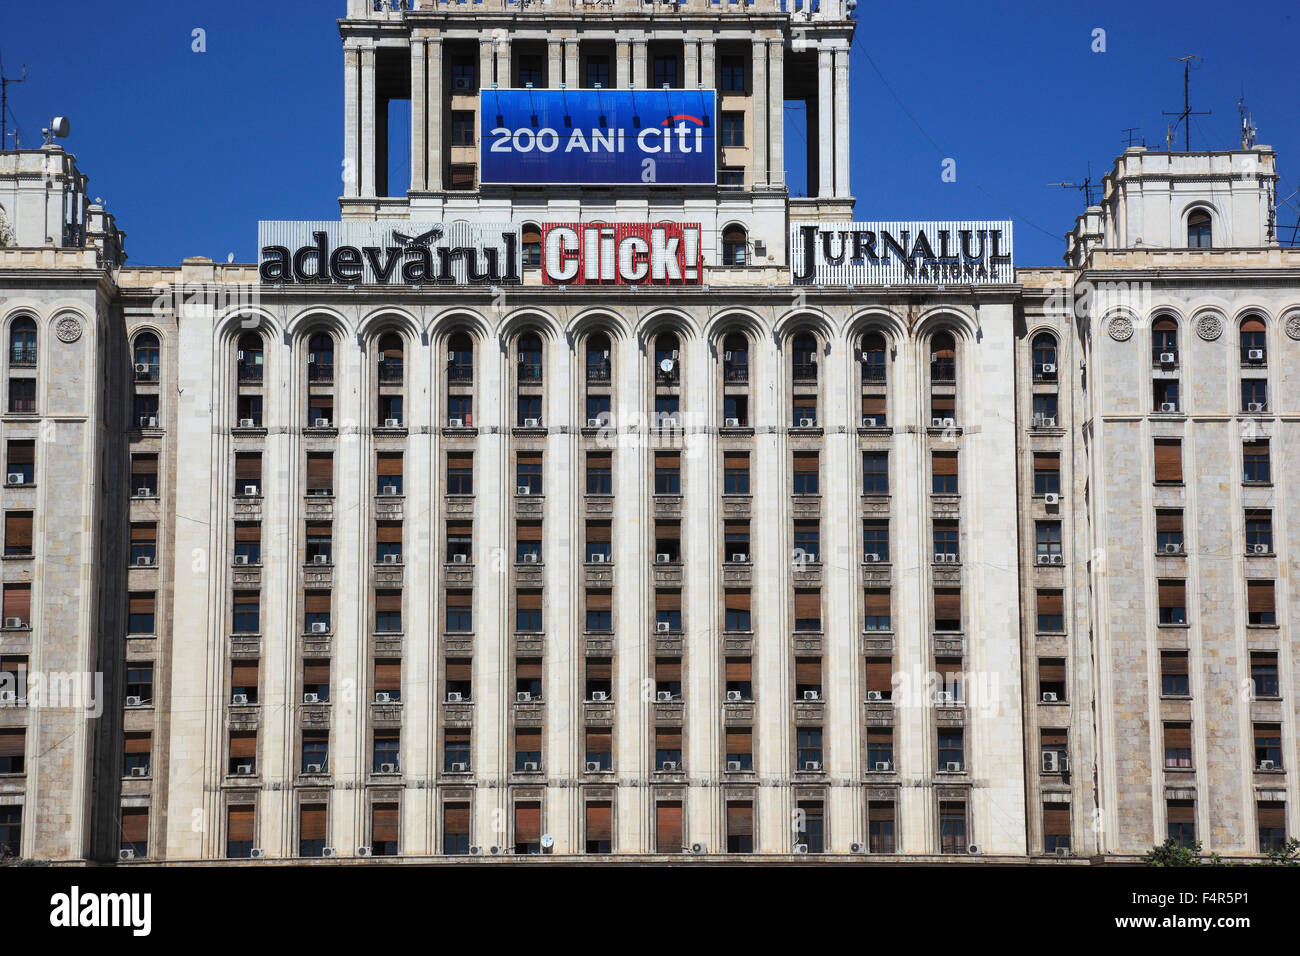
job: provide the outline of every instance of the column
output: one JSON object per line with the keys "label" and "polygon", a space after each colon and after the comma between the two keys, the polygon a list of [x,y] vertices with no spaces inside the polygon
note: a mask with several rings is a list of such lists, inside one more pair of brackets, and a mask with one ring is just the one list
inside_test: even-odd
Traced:
{"label": "column", "polygon": [[[579,41],[576,37],[564,40],[564,73],[563,80],[568,89],[580,89],[583,85],[580,75],[580,56]],[[558,83],[553,83],[552,86],[558,86]]]}
{"label": "column", "polygon": [[711,36],[700,41],[700,78],[699,83],[706,89],[717,89],[717,79],[715,67],[715,42]]}
{"label": "column", "polygon": [[631,78],[632,44],[628,41],[619,40],[616,45],[616,52],[614,68],[614,87],[618,89],[627,89]]}
{"label": "column", "polygon": [[360,168],[359,145],[359,121],[360,90],[359,51],[354,48],[346,48],[344,52],[345,66],[345,152],[343,174],[345,197],[358,197],[360,184],[359,173]]}
{"label": "column", "polygon": [[845,197],[851,195],[849,156],[851,129],[850,115],[849,56],[850,51],[846,46],[834,50],[834,141],[835,183],[834,196]]}
{"label": "column", "polygon": [[[495,54],[494,43],[491,39],[483,38],[480,43],[479,89],[491,89],[497,81],[495,71]],[[508,85],[508,76],[506,81],[503,85]]]}
{"label": "column", "polygon": [[426,52],[425,39],[413,37],[411,45],[411,116],[410,125],[411,135],[410,188],[414,191],[421,191],[427,188],[427,178],[426,174],[428,153],[426,142],[427,119],[426,84],[425,74]]}
{"label": "column", "polygon": [[632,80],[636,89],[647,89],[647,41],[643,39],[637,39],[632,42],[632,61],[633,73]]}
{"label": "column", "polygon": [[779,39],[768,40],[768,135],[770,159],[768,169],[769,185],[782,189],[785,185],[785,166],[783,141],[784,123],[783,41]]}
{"label": "column", "polygon": [[500,88],[509,88],[512,84],[511,61],[511,48],[509,39],[503,36],[495,39],[493,43],[496,68],[495,81]]}
{"label": "column", "polygon": [[697,88],[700,82],[699,77],[699,42],[696,38],[688,37],[683,41],[683,77],[682,88],[688,90]]}
{"label": "column", "polygon": [[563,54],[563,42],[558,39],[552,39],[547,41],[548,59],[548,65],[545,85],[549,88],[558,89],[561,81]]}
{"label": "column", "polygon": [[752,45],[751,80],[751,103],[749,114],[752,131],[750,143],[752,154],[752,169],[751,188],[766,185],[768,178],[768,102],[767,47],[766,41],[757,38]]}
{"label": "column", "polygon": [[360,127],[360,195],[369,197],[375,195],[376,135],[376,110],[375,55],[373,48],[361,50],[360,77],[361,118]]}
{"label": "column", "polygon": [[834,156],[833,141],[833,55],[831,50],[825,46],[823,41],[819,54],[817,114],[818,120],[818,197],[830,197],[834,192],[833,163]]}
{"label": "column", "polygon": [[443,145],[444,139],[443,120],[446,110],[443,82],[442,38],[431,38],[426,41],[427,58],[426,75],[427,88],[426,109],[426,145],[427,153],[426,176],[426,189],[439,190],[443,188]]}

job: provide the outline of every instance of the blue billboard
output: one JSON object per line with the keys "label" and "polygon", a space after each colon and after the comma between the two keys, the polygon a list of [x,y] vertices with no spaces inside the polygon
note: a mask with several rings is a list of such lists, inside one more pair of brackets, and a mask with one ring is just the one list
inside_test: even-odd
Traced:
{"label": "blue billboard", "polygon": [[533,185],[612,185],[617,184],[716,185],[716,95],[714,90],[484,90],[480,91],[480,183],[486,184]]}

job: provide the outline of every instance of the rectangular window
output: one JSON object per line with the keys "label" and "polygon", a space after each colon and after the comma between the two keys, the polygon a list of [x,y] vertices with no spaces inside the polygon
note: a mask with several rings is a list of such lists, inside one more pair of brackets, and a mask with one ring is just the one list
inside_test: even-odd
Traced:
{"label": "rectangular window", "polygon": [[228,773],[232,775],[240,775],[247,776],[253,774],[256,769],[256,762],[257,740],[256,732],[239,731],[230,733],[229,744],[229,758]]}
{"label": "rectangular window", "polygon": [[[261,494],[262,480],[262,453],[240,453],[235,454],[235,482],[234,495],[239,496],[257,496]],[[157,485],[156,478],[156,456],[153,462],[153,483],[147,486],[152,488],[151,494],[156,494]],[[146,487],[138,481],[133,481],[138,495],[140,487]]]}
{"label": "rectangular window", "polygon": [[1247,510],[1245,516],[1246,554],[1269,554],[1273,552],[1273,541],[1271,515],[1271,511],[1265,510]]}
{"label": "rectangular window", "polygon": [[586,470],[586,494],[591,495],[608,495],[612,493],[612,455],[608,453],[589,453],[587,457]]}
{"label": "rectangular window", "polygon": [[888,452],[863,452],[863,494],[889,494],[888,465]]}
{"label": "rectangular window", "polygon": [[749,561],[750,551],[750,534],[748,521],[724,521],[724,561],[735,563],[743,563]]}
{"label": "rectangular window", "polygon": [[1160,651],[1161,681],[1161,696],[1182,697],[1189,696],[1190,692],[1188,669],[1188,655],[1186,651],[1167,651]]}
{"label": "rectangular window", "polygon": [[1157,553],[1181,553],[1183,549],[1183,513],[1181,509],[1161,509],[1156,511],[1155,522],[1157,541]]}
{"label": "rectangular window", "polygon": [[1283,766],[1281,724],[1273,724],[1257,723],[1253,728],[1255,765],[1257,769],[1263,769],[1280,770]]}
{"label": "rectangular window", "polygon": [[807,853],[821,853],[825,851],[824,807],[820,800],[814,801],[803,800],[798,802],[796,809],[798,813],[798,840],[807,847]]}
{"label": "rectangular window", "polygon": [[682,733],[680,727],[664,727],[655,729],[655,768],[660,771],[671,772],[679,772],[682,768]]}
{"label": "rectangular window", "polygon": [[372,758],[372,773],[396,773],[400,771],[400,732],[396,730],[376,730],[374,734]]}
{"label": "rectangular window", "polygon": [[894,768],[893,737],[893,727],[868,727],[867,734],[867,771],[876,773],[892,772]]}
{"label": "rectangular window", "polygon": [[375,590],[375,631],[380,632],[402,632],[402,592],[398,590]]}
{"label": "rectangular window", "polygon": [[1262,801],[1257,803],[1257,818],[1260,853],[1283,850],[1287,842],[1285,822],[1285,804],[1281,802],[1272,802]]}
{"label": "rectangular window", "polygon": [[472,602],[472,593],[467,591],[449,591],[446,596],[446,632],[469,632],[473,630]]}
{"label": "rectangular window", "polygon": [[124,757],[123,776],[148,776],[150,772],[151,742],[151,734],[147,732],[131,732],[124,734],[124,743],[123,747]]}
{"label": "rectangular window", "polygon": [[5,513],[4,522],[4,555],[8,557],[30,557],[33,553],[33,512],[10,511]]}
{"label": "rectangular window", "polygon": [[516,594],[516,615],[515,630],[521,632],[539,632],[543,630],[542,611],[542,592],[538,590],[521,591]]}
{"label": "rectangular window", "polygon": [[155,623],[155,592],[131,592],[128,597],[128,625],[127,634],[132,635],[152,635],[156,634]]}
{"label": "rectangular window", "polygon": [[447,481],[446,494],[451,495],[473,495],[473,453],[449,453],[447,457]]}
{"label": "rectangular window", "polygon": [[1181,450],[1181,440],[1175,439],[1157,439],[1154,444],[1154,475],[1156,484],[1182,484],[1183,480]]}
{"label": "rectangular window", "polygon": [[538,522],[520,522],[516,528],[516,563],[540,563],[542,559],[542,525]]}
{"label": "rectangular window", "polygon": [[538,772],[541,767],[542,752],[541,737],[541,730],[537,728],[516,728],[515,735],[515,762],[514,769],[518,772]]}
{"label": "rectangular window", "polygon": [[1247,584],[1248,624],[1256,626],[1271,626],[1276,625],[1275,596],[1274,582],[1251,580]]}
{"label": "rectangular window", "polygon": [[893,669],[892,660],[887,657],[872,657],[866,659],[866,689],[868,700],[874,700],[887,701],[892,699],[892,681]]}
{"label": "rectangular window", "polygon": [[[1040,556],[1057,557],[1062,556],[1062,544],[1061,539],[1062,527],[1060,521],[1037,521],[1036,526],[1036,554]],[[1062,563],[1058,561],[1054,563]]]}
{"label": "rectangular window", "polygon": [[823,768],[823,736],[821,727],[801,727],[796,729],[796,771],[817,772]]}
{"label": "rectangular window", "polygon": [[9,386],[9,412],[15,414],[35,414],[37,410],[35,380],[15,377],[10,379]]}
{"label": "rectangular window", "polygon": [[326,829],[327,809],[324,804],[303,804],[299,811],[299,857],[322,857],[326,842]]}
{"label": "rectangular window", "polygon": [[[444,758],[443,771],[450,773],[466,772],[470,769],[471,757],[471,748],[470,731],[466,729],[448,729],[444,733]],[[464,697],[468,699],[468,693]]]}
{"label": "rectangular window", "polygon": [[135,858],[148,857],[149,808],[145,807],[122,807],[121,812],[121,849],[133,851]]}
{"label": "rectangular window", "polygon": [[315,694],[317,702],[328,702],[330,692],[330,662],[328,658],[314,658],[304,660],[303,669],[303,689],[305,702],[308,695]]}
{"label": "rectangular window", "polygon": [[817,589],[796,589],[794,596],[795,631],[820,631],[822,626],[821,601],[821,591]]}
{"label": "rectangular window", "polygon": [[869,852],[888,854],[896,852],[895,818],[895,804],[889,801],[870,801],[868,810],[869,818]]}
{"label": "rectangular window", "polygon": [[1276,652],[1251,652],[1250,659],[1253,693],[1256,698],[1275,698],[1279,696],[1278,669],[1278,656]]}
{"label": "rectangular window", "polygon": [[[595,764],[600,771],[609,771],[612,766],[612,730],[608,727],[588,727],[585,732],[586,743],[585,750],[585,763],[590,764]],[[592,768],[586,767],[588,773]]]}
{"label": "rectangular window", "polygon": [[447,522],[446,528],[447,542],[447,562],[465,564],[472,563],[473,529],[472,522],[456,520]]}
{"label": "rectangular window", "polygon": [[589,854],[606,854],[612,852],[613,827],[612,822],[612,803],[608,801],[588,801],[584,808],[585,823],[584,832],[585,852]]}
{"label": "rectangular window", "polygon": [[1058,849],[1068,851],[1070,847],[1070,805],[1066,803],[1044,803],[1043,808],[1044,853],[1055,853]]}
{"label": "rectangular window", "polygon": [[477,119],[475,111],[463,111],[457,110],[451,112],[451,147],[472,147],[476,145],[476,133]]}
{"label": "rectangular window", "polygon": [[726,658],[725,667],[725,679],[727,700],[731,702],[752,700],[752,660],[747,657]]}
{"label": "rectangular window", "polygon": [[0,805],[0,854],[15,857],[22,857],[21,835],[22,831],[22,805]]}
{"label": "rectangular window", "polygon": [[750,493],[749,453],[725,452],[723,461],[724,469],[724,494],[746,495]]}
{"label": "rectangular window", "polygon": [[1163,724],[1164,744],[1164,768],[1169,769],[1188,769],[1192,768],[1191,727],[1189,723],[1167,723]]}
{"label": "rectangular window", "polygon": [[376,526],[376,562],[382,564],[386,563],[401,564],[403,554],[402,523],[398,521],[377,521]]}
{"label": "rectangular window", "polygon": [[1158,583],[1159,621],[1160,625],[1183,625],[1187,623],[1186,610],[1186,585],[1184,581],[1178,580],[1163,580]]}
{"label": "rectangular window", "polygon": [[933,452],[932,457],[932,490],[934,494],[958,494],[958,465],[956,452]]}
{"label": "rectangular window", "polygon": [[822,662],[820,658],[814,657],[797,658],[795,662],[795,700],[811,700],[822,699]]}
{"label": "rectangular window", "polygon": [[655,804],[655,851],[660,854],[675,854],[683,852],[682,805],[680,801],[661,801]]}
{"label": "rectangular window", "polygon": [[1063,602],[1063,592],[1059,590],[1038,590],[1036,594],[1037,602],[1037,631],[1042,632],[1060,632],[1064,630]]}
{"label": "rectangular window", "polygon": [[1242,378],[1241,383],[1241,410],[1247,412],[1258,412],[1267,409],[1267,379],[1250,379]]}
{"label": "rectangular window", "polygon": [[379,452],[376,457],[377,484],[381,495],[390,496],[403,494],[403,454],[399,452]]}
{"label": "rectangular window", "polygon": [[443,806],[442,821],[443,843],[442,852],[447,855],[468,855],[470,843],[470,809],[469,804],[449,803]]}
{"label": "rectangular window", "polygon": [[938,770],[945,772],[959,772],[965,769],[964,754],[964,738],[962,729],[944,729],[939,732],[937,740],[938,762]]}
{"label": "rectangular window", "polygon": [[819,495],[819,456],[817,452],[793,452],[793,494],[798,495]]}
{"label": "rectangular window", "polygon": [[151,706],[153,701],[153,668],[151,663],[131,663],[126,670],[125,694],[127,706]]}
{"label": "rectangular window", "polygon": [[1039,658],[1038,665],[1040,700],[1047,702],[1063,702],[1067,700],[1066,663],[1063,658]]}
{"label": "rectangular window", "polygon": [[256,704],[258,700],[259,674],[259,663],[257,659],[247,659],[241,658],[233,661],[231,667],[231,698],[233,702]]}
{"label": "rectangular window", "polygon": [[[448,188],[455,190],[471,190],[475,188],[477,167],[473,164],[450,164],[449,169],[449,177]],[[469,418],[464,418],[468,427]]]}
{"label": "rectangular window", "polygon": [[889,562],[890,558],[890,543],[889,524],[888,520],[863,520],[863,545],[864,561],[868,563]]}
{"label": "rectangular window", "polygon": [[606,657],[585,658],[585,699],[589,701],[608,700],[612,697],[612,663],[610,658]]}
{"label": "rectangular window", "polygon": [[726,805],[727,853],[746,854],[753,852],[753,836],[754,830],[752,801],[728,801]]}
{"label": "rectangular window", "polygon": [[675,56],[654,56],[652,63],[653,89],[670,88],[678,88],[678,63]]}
{"label": "rectangular window", "polygon": [[516,494],[540,495],[543,493],[542,476],[542,452],[524,452],[520,451],[517,456]]}
{"label": "rectangular window", "polygon": [[[662,699],[675,700],[680,699],[682,691],[680,658],[656,657],[654,664],[656,699]],[[666,694],[667,698],[662,697]]]}
{"label": "rectangular window", "polygon": [[34,455],[35,444],[34,440],[9,440],[6,445],[6,484],[31,484],[35,481],[34,462]]}
{"label": "rectangular window", "polygon": [[723,112],[721,116],[721,143],[722,147],[743,147],[745,143],[745,114],[741,112]]}
{"label": "rectangular window", "polygon": [[1194,802],[1189,800],[1166,800],[1167,836],[1179,846],[1190,849],[1195,842],[1196,838],[1194,810]]}
{"label": "rectangular window", "polygon": [[680,458],[680,452],[659,452],[655,454],[654,473],[655,495],[681,495]]}
{"label": "rectangular window", "polygon": [[303,735],[300,770],[305,774],[315,774],[325,772],[328,767],[328,748],[329,736],[328,731],[304,731]]}
{"label": "rectangular window", "polygon": [[12,583],[3,585],[3,615],[5,627],[29,627],[31,623],[31,585],[24,583]]}
{"label": "rectangular window", "polygon": [[962,623],[961,610],[961,590],[954,588],[936,588],[934,594],[934,626],[936,631],[960,631]]}
{"label": "rectangular window", "polygon": [[586,603],[585,610],[586,614],[585,627],[588,631],[608,632],[612,630],[612,594],[607,590],[602,591],[588,591],[586,595]]}
{"label": "rectangular window", "polygon": [[306,633],[328,633],[330,629],[331,605],[331,592],[322,590],[305,591],[304,600],[304,629]]}
{"label": "rectangular window", "polygon": [[399,809],[397,803],[377,803],[372,806],[371,815],[371,856],[394,856],[398,854]]}
{"label": "rectangular window", "polygon": [[254,847],[255,809],[253,805],[228,806],[226,828],[227,838],[226,857],[230,859],[249,858]]}
{"label": "rectangular window", "polygon": [[725,591],[724,600],[724,629],[729,632],[747,632],[752,630],[751,615],[751,594],[749,590],[736,590],[730,589]]}
{"label": "rectangular window", "polygon": [[746,57],[742,54],[726,54],[719,57],[718,72],[720,83],[721,92],[742,93],[746,92]]}
{"label": "rectangular window", "polygon": [[606,89],[610,88],[610,57],[603,55],[589,55],[586,62],[586,88],[590,89],[599,88]]}
{"label": "rectangular window", "polygon": [[794,534],[793,541],[796,561],[803,560],[814,562],[820,561],[820,525],[818,521],[795,521],[794,526]]}
{"label": "rectangular window", "polygon": [[25,770],[25,728],[0,728],[0,775],[7,774],[23,774]]}
{"label": "rectangular window", "polygon": [[1243,446],[1243,481],[1247,483],[1268,483],[1271,479],[1269,445],[1269,440],[1246,441]]}
{"label": "rectangular window", "polygon": [[1060,454],[1056,452],[1036,452],[1033,459],[1034,469],[1034,495],[1060,494]]}

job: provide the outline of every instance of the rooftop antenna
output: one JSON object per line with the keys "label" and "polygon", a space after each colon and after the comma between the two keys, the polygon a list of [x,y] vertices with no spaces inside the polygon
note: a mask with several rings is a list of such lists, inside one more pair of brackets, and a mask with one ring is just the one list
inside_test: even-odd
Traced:
{"label": "rooftop antenna", "polygon": [[1172,145],[1173,131],[1179,123],[1183,124],[1185,136],[1185,152],[1190,152],[1190,117],[1196,115],[1210,115],[1211,111],[1192,112],[1190,108],[1189,97],[1189,71],[1191,60],[1201,61],[1203,58],[1197,55],[1188,54],[1180,57],[1171,57],[1171,59],[1182,62],[1184,66],[1184,109],[1179,113],[1164,111],[1163,115],[1177,116],[1178,118],[1170,129],[1167,144]]}
{"label": "rooftop antenna", "polygon": [[[1126,148],[1130,148],[1137,144],[1134,143],[1135,138],[1134,133],[1140,131],[1141,127],[1136,127],[1126,128],[1121,131],[1126,135],[1127,141]],[[1143,137],[1141,145],[1145,147],[1145,142]]]}
{"label": "rooftop antenna", "polygon": [[1086,204],[1089,208],[1093,205],[1092,194],[1092,190],[1099,187],[1091,179],[1090,161],[1089,161],[1087,174],[1084,180],[1081,184],[1070,182],[1060,182],[1046,184],[1050,187],[1069,188],[1084,191]]}
{"label": "rooftop antenna", "polygon": [[1246,105],[1243,93],[1238,103],[1239,113],[1241,120],[1241,141],[1242,149],[1253,149],[1257,132],[1253,119]]}
{"label": "rooftop antenna", "polygon": [[[7,120],[9,112],[7,104],[7,88],[9,84],[25,82],[27,75],[27,69],[25,63],[22,67],[22,76],[18,78],[12,78],[4,75],[2,59],[0,62],[0,150],[4,149],[7,142]],[[15,148],[17,145],[17,136],[15,132]]]}

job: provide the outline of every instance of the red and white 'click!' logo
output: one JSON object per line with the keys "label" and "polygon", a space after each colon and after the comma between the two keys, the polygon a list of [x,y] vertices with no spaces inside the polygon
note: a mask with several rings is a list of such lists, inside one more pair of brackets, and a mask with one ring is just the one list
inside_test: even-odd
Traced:
{"label": "red and white 'click!' logo", "polygon": [[628,285],[651,284],[700,284],[702,280],[702,257],[699,224],[647,223],[585,224],[584,223],[546,224],[542,228],[543,262],[543,280],[545,284],[615,284]]}

